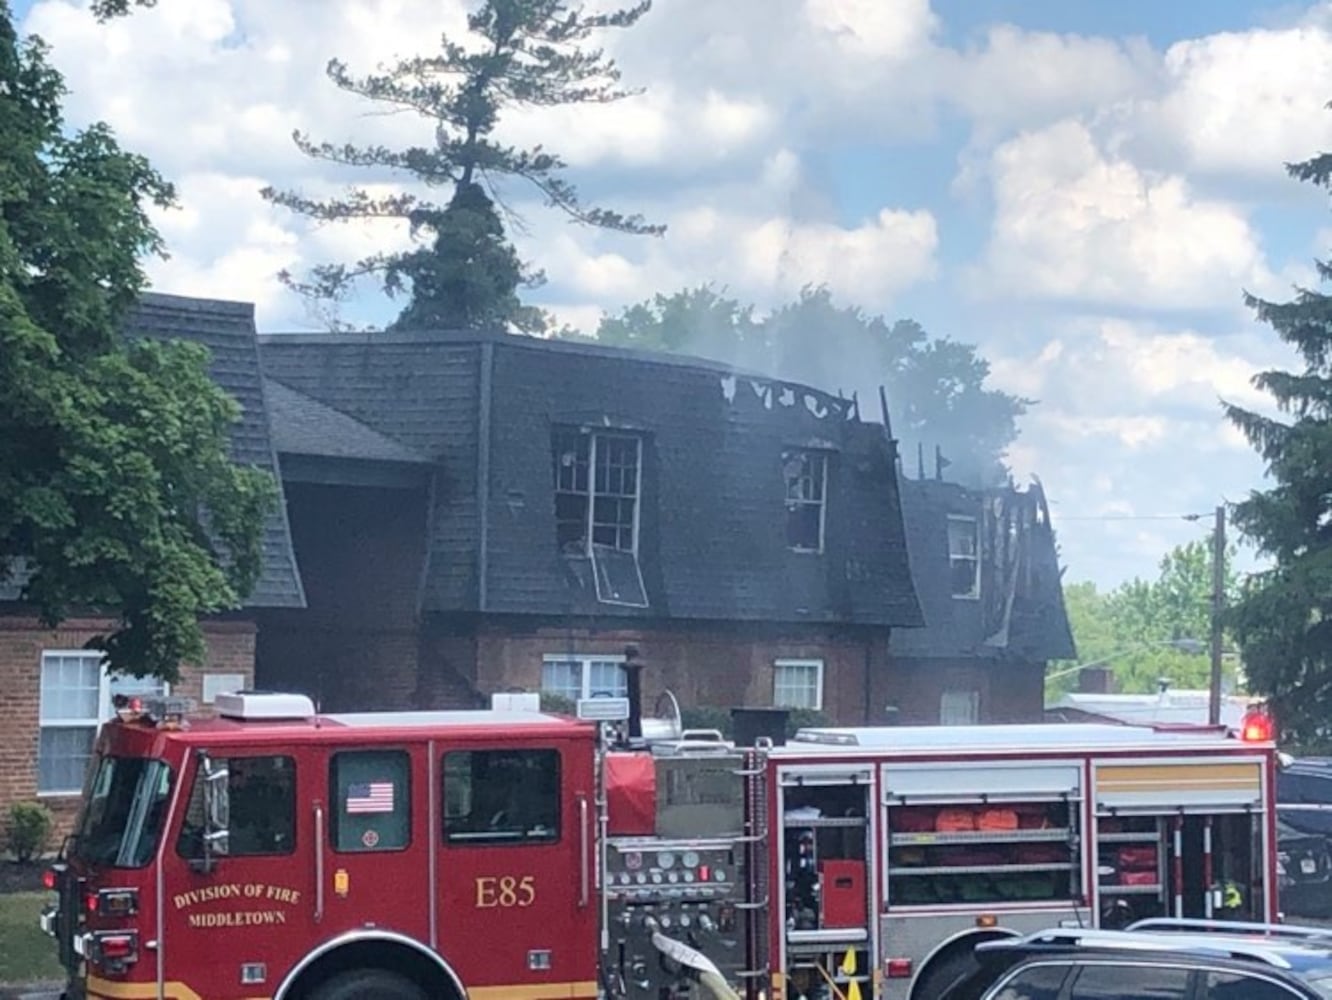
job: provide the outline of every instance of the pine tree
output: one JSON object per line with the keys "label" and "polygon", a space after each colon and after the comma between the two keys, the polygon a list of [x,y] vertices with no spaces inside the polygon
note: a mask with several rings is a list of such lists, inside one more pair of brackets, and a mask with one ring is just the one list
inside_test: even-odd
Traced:
{"label": "pine tree", "polygon": [[518,289],[540,285],[544,275],[525,266],[506,237],[500,214],[503,184],[516,180],[529,183],[553,206],[578,223],[629,234],[658,235],[665,230],[640,218],[583,204],[574,186],[564,179],[565,161],[540,146],[520,150],[492,137],[505,109],[610,103],[635,94],[618,86],[619,69],[601,50],[580,47],[594,31],[632,26],[651,8],[651,0],[607,14],[590,15],[566,0],[485,0],[467,21],[479,47],[468,48],[444,36],[439,56],[403,59],[379,74],[355,78],[342,60],[331,60],[326,71],[337,87],[369,100],[418,113],[434,123],[435,145],[398,150],[319,143],[299,131],[293,138],[308,156],[338,164],[405,171],[427,186],[450,188],[450,198],[441,205],[405,192],[380,199],[356,188],[340,199],[315,201],[294,192],[265,188],[263,197],[321,222],[392,218],[407,221],[415,248],[366,256],[352,264],[318,264],[307,282],[282,273],[288,286],[319,302],[343,300],[361,278],[376,278],[389,296],[410,296],[393,327],[491,328],[506,325],[532,333],[545,325],[541,312],[521,305]]}
{"label": "pine tree", "polygon": [[[1252,689],[1269,699],[1285,738],[1306,746],[1332,743],[1332,516],[1332,297],[1313,289],[1299,289],[1292,300],[1277,304],[1245,293],[1245,301],[1303,360],[1302,372],[1267,370],[1255,376],[1252,384],[1270,394],[1284,420],[1225,403],[1225,413],[1262,457],[1274,486],[1254,492],[1234,507],[1233,518],[1242,535],[1257,544],[1260,554],[1272,560],[1272,567],[1251,576],[1230,615]],[[1293,178],[1332,188],[1332,153],[1286,166]],[[1321,280],[1332,279],[1332,262],[1316,263]]]}

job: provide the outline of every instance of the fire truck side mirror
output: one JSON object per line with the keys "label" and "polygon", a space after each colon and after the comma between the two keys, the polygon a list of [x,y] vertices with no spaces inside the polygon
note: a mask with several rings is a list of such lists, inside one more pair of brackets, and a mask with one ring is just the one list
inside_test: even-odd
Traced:
{"label": "fire truck side mirror", "polygon": [[202,867],[204,871],[211,871],[217,857],[227,855],[229,851],[229,772],[227,767],[219,765],[203,752],[200,761],[200,777],[203,782],[204,828],[202,839]]}

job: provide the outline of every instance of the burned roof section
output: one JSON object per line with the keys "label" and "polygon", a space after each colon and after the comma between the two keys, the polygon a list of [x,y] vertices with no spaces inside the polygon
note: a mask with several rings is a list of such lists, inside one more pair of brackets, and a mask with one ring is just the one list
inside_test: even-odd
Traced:
{"label": "burned roof section", "polygon": [[917,624],[921,618],[909,571],[894,465],[894,447],[882,426],[862,421],[854,401],[693,359],[506,334],[274,335],[259,338],[266,372],[285,387],[327,406],[436,463],[422,608],[428,612],[474,611],[555,617],[631,617],[894,626]]}
{"label": "burned roof section", "polygon": [[1011,486],[976,489],[941,480],[901,478],[901,492],[912,567],[925,618],[925,627],[893,634],[892,652],[903,657],[973,657],[1041,661],[1076,658],[1074,643],[1063,599],[1061,573],[1048,506],[1039,481],[1024,490]]}

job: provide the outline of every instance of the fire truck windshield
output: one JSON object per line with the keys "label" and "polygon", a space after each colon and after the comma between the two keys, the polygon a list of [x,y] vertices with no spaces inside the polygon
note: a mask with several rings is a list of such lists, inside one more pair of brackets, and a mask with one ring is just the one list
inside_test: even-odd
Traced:
{"label": "fire truck windshield", "polygon": [[172,770],[162,761],[142,758],[103,756],[96,762],[94,779],[73,841],[72,854],[88,864],[125,868],[142,867],[151,860],[162,831],[172,780]]}

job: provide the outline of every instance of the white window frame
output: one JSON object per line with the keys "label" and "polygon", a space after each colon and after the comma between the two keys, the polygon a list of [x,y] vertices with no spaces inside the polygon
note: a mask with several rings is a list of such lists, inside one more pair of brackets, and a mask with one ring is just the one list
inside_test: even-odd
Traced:
{"label": "white window frame", "polygon": [[[40,785],[41,764],[40,753],[40,734],[45,729],[93,729],[95,738],[98,729],[114,715],[111,687],[111,674],[105,663],[99,663],[98,702],[98,717],[60,717],[48,719],[42,704],[43,680],[49,658],[73,658],[83,660],[102,660],[102,653],[85,649],[43,649],[40,656],[38,675],[38,753],[34,761],[37,779]],[[38,797],[59,797],[80,794],[82,786],[68,789],[38,789]],[[161,688],[163,696],[170,694],[170,685],[162,681]]]}
{"label": "white window frame", "polygon": [[[975,688],[949,688],[941,691],[939,706],[939,720],[941,725],[973,725],[980,723],[981,707],[980,691]],[[960,706],[955,704],[949,705],[950,699],[967,700],[965,715],[969,716],[963,721],[956,721],[950,718]]]}
{"label": "white window frame", "polygon": [[624,494],[598,494],[596,487],[596,474],[599,444],[610,437],[633,442],[635,449],[635,476],[633,500],[634,504],[631,545],[630,550],[621,550],[616,546],[601,546],[619,551],[630,551],[634,556],[638,555],[642,505],[643,441],[640,435],[630,432],[611,429],[597,430],[586,428],[555,428],[555,434],[567,434],[571,437],[583,436],[589,438],[588,453],[587,492],[561,489],[557,477],[555,484],[556,495],[564,493],[586,497],[587,501],[583,556],[591,557],[598,546],[594,541],[595,514],[596,500],[599,495],[623,499]]}
{"label": "white window frame", "polygon": [[[580,668],[580,693],[577,698],[592,698],[591,687],[592,664],[597,663],[608,663],[622,666],[626,661],[624,654],[609,654],[583,653],[567,654],[551,653],[543,655],[542,664],[542,675],[539,689],[542,693],[557,694],[567,697],[563,691],[556,691],[545,688],[545,667],[549,664],[578,664]],[[625,680],[625,692],[623,696],[627,696],[627,674]]]}
{"label": "white window frame", "polygon": [[[784,504],[788,518],[796,507],[818,506],[818,538],[817,547],[812,548],[795,545],[787,537],[787,548],[793,552],[820,554],[824,552],[825,548],[829,453],[818,449],[789,447],[783,449],[783,466]],[[791,480],[787,473],[787,466],[793,459],[807,459],[819,462],[819,499],[813,500],[791,497]]]}
{"label": "white window frame", "polygon": [[[981,542],[979,520],[973,516],[948,514],[947,519],[947,534],[949,587],[953,598],[959,600],[978,600],[981,594]],[[969,593],[952,593],[954,563],[959,560],[970,560],[973,566],[972,587]],[[971,530],[970,536],[974,541],[974,552],[969,554],[955,551],[953,528],[953,524],[967,524]]]}
{"label": "white window frame", "polygon": [[[811,658],[779,658],[774,661],[773,680],[773,705],[778,708],[805,709],[822,712],[824,701],[824,691],[825,665],[823,659]],[[804,670],[814,668],[814,705],[796,705],[781,701],[779,693],[784,686],[780,683],[782,670],[791,668]],[[789,689],[792,685],[784,685]]]}

